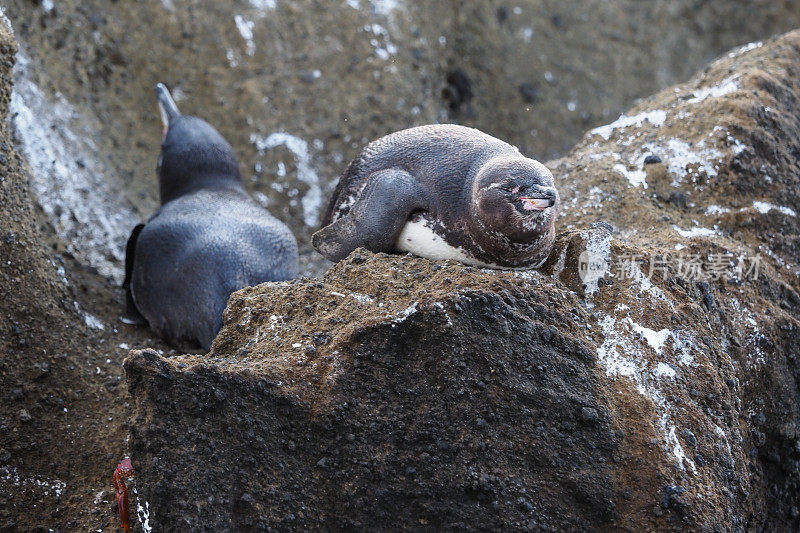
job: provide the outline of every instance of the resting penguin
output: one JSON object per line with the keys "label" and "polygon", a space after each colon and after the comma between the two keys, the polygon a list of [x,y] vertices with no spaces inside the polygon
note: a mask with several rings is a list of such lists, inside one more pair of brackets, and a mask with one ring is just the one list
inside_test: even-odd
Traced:
{"label": "resting penguin", "polygon": [[134,228],[127,245],[124,287],[127,295],[127,318],[129,322],[145,323],[171,344],[184,348],[195,344],[207,351],[221,326],[223,310],[230,294],[236,290],[263,282],[286,280],[297,276],[298,268],[298,249],[296,240],[288,228],[248,196],[241,182],[238,162],[230,145],[213,127],[200,118],[181,115],[167,88],[160,83],[155,90],[164,128],[162,146],[158,166],[161,206],[148,222]]}
{"label": "resting penguin", "polygon": [[555,238],[554,223],[560,201],[551,172],[541,163],[523,156],[517,148],[475,129],[447,124],[421,126],[393,133],[368,144],[342,175],[323,218],[323,228],[313,235],[312,244],[322,255],[333,261],[340,261],[359,246],[375,252],[408,252],[431,259],[453,259],[476,266],[495,268],[516,268],[537,267],[546,260]]}

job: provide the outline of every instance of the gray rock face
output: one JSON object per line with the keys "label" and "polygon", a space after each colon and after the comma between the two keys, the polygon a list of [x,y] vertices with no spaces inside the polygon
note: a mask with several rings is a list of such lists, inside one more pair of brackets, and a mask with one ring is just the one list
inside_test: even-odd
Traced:
{"label": "gray rock face", "polygon": [[563,231],[541,272],[482,271],[459,265],[357,251],[320,279],[257,286],[233,294],[211,354],[164,359],[149,351],[131,353],[125,369],[135,406],[130,445],[142,500],[149,504],[151,524],[185,528],[204,522],[219,528],[443,528],[691,530],[791,530],[798,529],[800,413],[800,321],[798,160],[800,101],[800,31],[763,44],[730,52],[695,79],[645,100],[615,123],[590,132],[568,157],[549,163],[564,194]]}

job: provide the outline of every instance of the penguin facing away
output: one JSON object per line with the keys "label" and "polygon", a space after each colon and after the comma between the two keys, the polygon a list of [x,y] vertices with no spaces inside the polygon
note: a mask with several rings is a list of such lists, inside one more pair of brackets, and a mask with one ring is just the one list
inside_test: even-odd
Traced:
{"label": "penguin facing away", "polygon": [[127,244],[124,288],[126,292],[126,322],[147,325],[170,344],[183,349],[201,348],[207,351],[222,325],[222,314],[231,293],[244,287],[268,281],[281,281],[296,278],[298,271],[298,249],[296,240],[286,225],[275,218],[249,196],[242,185],[238,162],[231,146],[216,129],[198,117],[182,115],[166,87],[158,83],[156,95],[164,129],[158,171],[161,206],[147,222],[134,227]]}

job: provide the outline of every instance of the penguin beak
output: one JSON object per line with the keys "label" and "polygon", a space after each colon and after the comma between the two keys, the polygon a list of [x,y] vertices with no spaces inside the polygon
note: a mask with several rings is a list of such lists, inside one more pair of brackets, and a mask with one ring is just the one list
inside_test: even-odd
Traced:
{"label": "penguin beak", "polygon": [[519,200],[523,201],[523,209],[527,211],[542,211],[555,205],[557,197],[557,192],[555,188],[538,185],[534,185],[527,190],[525,196],[519,196]]}
{"label": "penguin beak", "polygon": [[164,84],[158,83],[156,87],[156,94],[157,102],[162,122],[163,131],[162,132],[162,140],[165,139],[169,129],[170,122],[181,116],[181,114],[168,89]]}
{"label": "penguin beak", "polygon": [[519,198],[523,203],[523,208],[527,211],[542,211],[554,205],[554,200],[536,198],[524,197]]}

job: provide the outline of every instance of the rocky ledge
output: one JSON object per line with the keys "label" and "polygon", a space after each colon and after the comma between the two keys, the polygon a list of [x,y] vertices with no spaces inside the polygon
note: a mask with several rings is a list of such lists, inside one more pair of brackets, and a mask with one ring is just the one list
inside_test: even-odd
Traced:
{"label": "rocky ledge", "polygon": [[221,333],[207,356],[162,357],[150,350],[132,352],[124,366],[134,406],[129,446],[136,473],[140,518],[155,529],[484,529],[793,530],[800,527],[800,361],[800,223],[800,31],[729,52],[690,82],[653,96],[610,125],[589,132],[567,158],[549,163],[563,192],[562,234],[541,273],[480,270],[456,264],[357,251],[318,280],[306,279],[245,289],[231,296]]}

